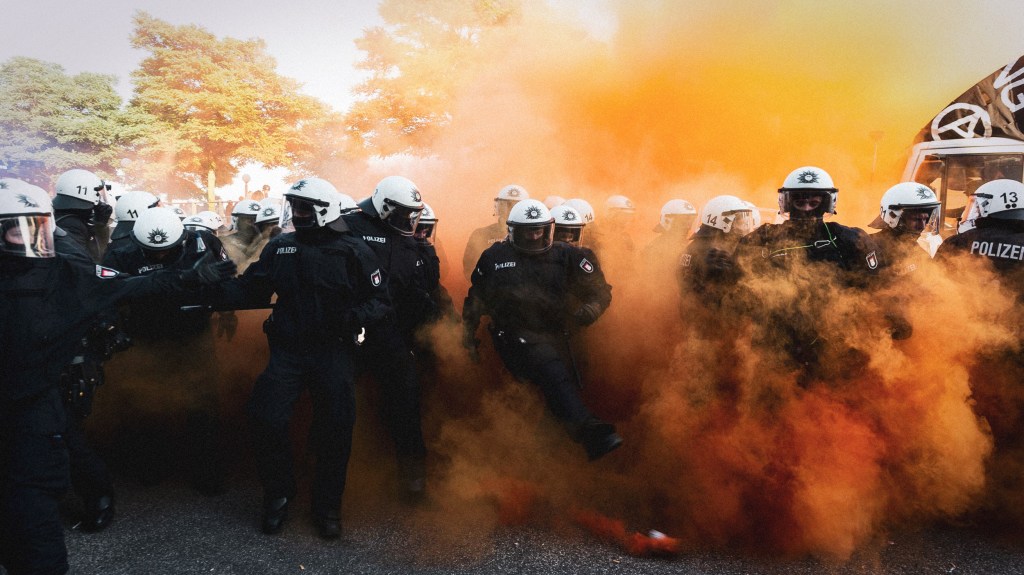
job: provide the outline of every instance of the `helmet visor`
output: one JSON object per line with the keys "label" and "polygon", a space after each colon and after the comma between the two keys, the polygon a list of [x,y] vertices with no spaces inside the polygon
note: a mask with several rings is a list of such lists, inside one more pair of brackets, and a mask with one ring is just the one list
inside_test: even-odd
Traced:
{"label": "helmet visor", "polygon": [[829,200],[829,193],[817,190],[788,190],[784,192],[785,196],[785,204],[786,210],[789,214],[791,219],[807,219],[822,218],[824,214],[830,211]]}
{"label": "helmet visor", "polygon": [[934,231],[936,218],[938,213],[938,206],[928,206],[926,207],[907,207],[903,208],[897,226],[897,230],[913,233],[921,233]]}
{"label": "helmet visor", "polygon": [[754,218],[752,212],[748,210],[739,210],[741,211],[729,212],[723,215],[733,218],[730,227],[729,233],[742,236],[747,234],[754,230]]}
{"label": "helmet visor", "polygon": [[55,255],[53,234],[54,230],[54,223],[51,217],[47,215],[28,215],[24,216],[10,216],[0,220],[0,249],[3,253],[18,257],[33,258],[49,258]]}
{"label": "helmet visor", "polygon": [[418,208],[410,208],[385,199],[384,206],[385,213],[381,214],[381,219],[403,235],[412,236],[417,226],[420,217],[422,213],[422,207]]}
{"label": "helmet visor", "polygon": [[552,246],[555,226],[553,221],[538,225],[509,224],[510,235],[513,246],[518,250],[529,253],[539,253],[547,251]]}
{"label": "helmet visor", "polygon": [[554,232],[554,241],[558,241],[570,244],[570,245],[579,246],[582,240],[582,236],[584,229],[582,226],[561,226],[556,224]]}
{"label": "helmet visor", "polygon": [[434,241],[434,235],[437,222],[422,222],[418,223],[414,236],[417,241],[428,244],[433,245]]}

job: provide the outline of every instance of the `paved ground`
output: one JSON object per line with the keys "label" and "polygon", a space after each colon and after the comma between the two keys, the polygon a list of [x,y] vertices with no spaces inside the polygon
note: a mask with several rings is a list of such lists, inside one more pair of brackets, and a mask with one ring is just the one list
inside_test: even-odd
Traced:
{"label": "paved ground", "polygon": [[532,528],[504,528],[479,534],[467,532],[456,538],[410,521],[401,505],[386,506],[384,511],[365,512],[346,519],[345,536],[338,542],[324,542],[318,539],[299,509],[281,536],[268,537],[257,532],[255,503],[260,492],[255,482],[233,483],[229,493],[208,499],[173,481],[149,488],[119,480],[118,520],[104,533],[89,535],[70,528],[67,538],[73,574],[120,574],[293,573],[300,574],[343,573],[387,574],[398,573],[496,573],[549,574],[553,573],[812,574],[898,574],[949,573],[1007,574],[1024,573],[1024,550],[967,528],[939,527],[916,533],[902,533],[840,565],[812,559],[784,561],[735,555],[722,551],[684,554],[670,559],[632,557],[572,526],[553,532]]}

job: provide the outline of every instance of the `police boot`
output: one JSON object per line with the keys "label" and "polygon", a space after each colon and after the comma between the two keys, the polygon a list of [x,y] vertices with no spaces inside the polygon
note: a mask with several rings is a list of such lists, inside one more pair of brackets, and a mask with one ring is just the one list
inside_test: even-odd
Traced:
{"label": "police boot", "polygon": [[263,533],[270,535],[277,534],[282,530],[287,517],[287,513],[289,498],[284,497],[273,499],[265,499],[261,526]]}
{"label": "police boot", "polygon": [[598,420],[594,420],[585,424],[582,430],[581,437],[584,448],[585,447],[589,460],[593,461],[598,459],[621,446],[624,440],[616,433],[614,425]]}
{"label": "police boot", "polygon": [[98,532],[104,529],[112,522],[114,515],[114,509],[113,494],[107,494],[90,500],[85,502],[84,516],[81,525],[81,530],[88,533],[93,533]]}
{"label": "police boot", "polygon": [[321,511],[313,510],[313,522],[318,534],[321,538],[330,540],[339,538],[341,533],[341,527],[340,514],[336,511]]}

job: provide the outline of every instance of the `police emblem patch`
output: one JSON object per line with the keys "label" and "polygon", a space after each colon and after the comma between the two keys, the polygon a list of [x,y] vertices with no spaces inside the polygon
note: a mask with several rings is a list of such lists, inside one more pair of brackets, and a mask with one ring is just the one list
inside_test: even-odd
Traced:
{"label": "police emblem patch", "polygon": [[262,206],[257,202],[253,202],[249,204],[249,208],[251,212],[258,213],[260,212]]}
{"label": "police emblem patch", "polygon": [[418,190],[414,189],[412,191],[412,198],[414,202],[418,202],[422,201],[422,197],[420,192]]}
{"label": "police emblem patch", "polygon": [[26,207],[33,208],[39,207],[39,205],[33,201],[27,196],[23,194],[18,194],[16,197],[19,202]]}
{"label": "police emblem patch", "polygon": [[155,228],[149,233],[147,237],[149,242],[154,245],[158,245],[162,244],[167,243],[169,238],[167,232],[159,228]]}
{"label": "police emblem patch", "polygon": [[379,286],[382,280],[382,276],[380,270],[378,269],[373,272],[370,276],[371,281],[374,286]]}
{"label": "police emblem patch", "polygon": [[878,266],[878,260],[876,254],[877,253],[873,251],[866,255],[866,261],[869,269],[875,270]]}
{"label": "police emblem patch", "polygon": [[103,279],[108,279],[116,277],[120,274],[118,271],[111,268],[105,267],[100,265],[96,265],[96,276]]}
{"label": "police emblem patch", "polygon": [[689,267],[691,263],[691,255],[683,253],[680,258],[679,263],[680,267]]}
{"label": "police emblem patch", "polygon": [[526,209],[525,214],[525,218],[530,220],[539,219],[542,215],[538,207],[531,206]]}
{"label": "police emblem patch", "polygon": [[268,207],[263,210],[262,215],[265,216],[273,216],[276,212],[275,208],[271,207]]}
{"label": "police emblem patch", "polygon": [[592,273],[594,270],[594,265],[585,258],[578,264],[582,270],[587,273]]}
{"label": "police emblem patch", "polygon": [[806,170],[797,175],[797,179],[799,183],[806,184],[815,183],[819,183],[819,177],[818,173],[812,170]]}

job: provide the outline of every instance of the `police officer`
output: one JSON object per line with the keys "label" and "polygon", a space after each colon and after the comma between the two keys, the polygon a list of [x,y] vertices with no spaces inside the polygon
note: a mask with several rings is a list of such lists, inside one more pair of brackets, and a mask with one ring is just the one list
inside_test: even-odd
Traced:
{"label": "police officer", "polygon": [[[136,361],[132,375],[136,381],[161,382],[151,391],[155,393],[168,392],[164,386],[173,388],[175,395],[186,397],[185,430],[192,487],[201,493],[213,495],[224,492],[222,457],[219,451],[219,411],[217,395],[218,376],[210,319],[212,314],[208,305],[201,305],[213,294],[203,294],[199,299],[194,296],[176,298],[166,297],[145,298],[134,301],[123,309],[123,327],[135,344],[130,357]],[[229,259],[217,238],[208,232],[186,230],[174,211],[166,206],[146,209],[138,216],[132,231],[133,243],[107,252],[103,262],[107,266],[139,277],[162,269],[187,270],[203,260],[225,261]],[[157,482],[177,464],[168,457],[168,439],[153,440],[164,435],[165,421],[151,421],[157,414],[138,413],[132,425],[140,429],[121,438],[134,473],[144,482]]]}
{"label": "police officer", "polygon": [[53,217],[49,197],[0,189],[0,366],[0,445],[0,564],[10,573],[65,573],[68,567],[57,503],[68,484],[68,464],[64,438],[66,414],[59,391],[60,372],[78,352],[80,341],[92,327],[98,314],[121,300],[161,293],[174,293],[186,285],[218,282],[235,271],[228,261],[227,267],[206,265],[176,273],[166,272],[143,278],[128,278],[114,270],[59,255],[53,249]]}
{"label": "police officer", "polygon": [[692,227],[697,217],[697,210],[689,201],[682,199],[673,199],[665,203],[660,210],[659,224],[653,229],[658,235],[644,248],[642,256],[644,261],[653,277],[666,277],[676,272],[682,255],[690,236]]}
{"label": "police officer", "polygon": [[382,324],[366,331],[366,344],[360,348],[361,367],[371,372],[381,387],[382,408],[385,422],[395,443],[401,488],[405,499],[414,502],[424,498],[426,485],[425,465],[426,451],[421,426],[419,381],[413,349],[416,330],[437,313],[432,293],[436,286],[436,278],[428,277],[429,271],[421,247],[413,237],[424,206],[420,192],[412,180],[399,176],[390,176],[381,180],[370,197],[359,202],[360,211],[342,216],[352,232],[364,240],[380,261],[386,284],[395,312],[395,324]]}
{"label": "police officer", "polygon": [[382,271],[373,253],[358,237],[348,232],[340,213],[335,187],[320,178],[306,178],[295,183],[285,194],[296,232],[281,234],[271,239],[245,273],[223,287],[222,306],[252,308],[269,306],[272,295],[278,294],[274,310],[263,326],[270,346],[270,362],[257,380],[247,407],[253,425],[256,463],[264,491],[261,530],[270,535],[282,530],[296,490],[288,427],[293,408],[304,388],[310,391],[314,413],[310,441],[317,460],[311,500],[314,524],[322,538],[337,538],[340,534],[340,509],[355,417],[353,338],[365,328],[367,333],[391,315]]}
{"label": "police officer", "polygon": [[425,274],[427,281],[427,290],[431,295],[433,308],[426,316],[426,323],[455,315],[453,300],[448,291],[441,283],[441,257],[437,248],[437,228],[439,220],[436,214],[429,204],[425,203],[414,233],[414,237],[421,252],[421,258],[426,267]]}
{"label": "police officer", "polygon": [[1004,284],[1020,294],[1024,292],[1021,281],[1024,277],[1024,184],[1016,180],[1001,179],[985,183],[978,188],[974,195],[973,204],[970,208],[975,217],[971,218],[974,227],[946,239],[936,253],[936,260],[948,261],[958,256],[987,260],[1004,280]]}
{"label": "police officer", "polygon": [[[105,192],[109,189],[103,180],[90,171],[82,169],[73,169],[63,173],[57,179],[53,204],[56,225],[62,229],[98,263],[101,259],[106,248],[106,237],[97,232],[101,229],[105,230],[113,210],[110,205],[104,202]],[[97,237],[103,238],[102,243]]]}
{"label": "police officer", "polygon": [[740,198],[730,195],[720,195],[710,199],[702,209],[701,224],[686,247],[679,263],[677,278],[683,299],[684,309],[688,308],[688,303],[697,303],[699,307],[705,309],[717,307],[727,291],[732,289],[739,277],[739,271],[733,260],[733,253],[739,240],[753,229],[754,222],[751,208]]}
{"label": "police officer", "polygon": [[204,210],[186,218],[183,222],[185,229],[193,231],[206,231],[218,237],[224,226],[224,222],[222,217],[213,211]]}
{"label": "police officer", "polygon": [[160,200],[155,195],[144,191],[131,191],[123,194],[118,200],[114,210],[116,224],[111,234],[108,250],[114,249],[132,243],[132,230],[136,221],[141,213],[148,209],[160,205]]}
{"label": "police officer", "polygon": [[467,279],[471,277],[476,262],[483,251],[491,245],[504,240],[507,234],[506,223],[511,208],[519,201],[529,199],[530,195],[524,187],[514,184],[509,184],[500,189],[494,200],[494,214],[496,218],[495,223],[475,230],[471,233],[464,252],[463,259],[464,274]]}
{"label": "police officer", "polygon": [[[778,191],[779,215],[788,218],[779,224],[765,224],[742,238],[735,254],[743,272],[755,277],[768,277],[789,283],[798,282],[799,303],[785,298],[768,301],[763,298],[752,308],[755,314],[764,314],[755,322],[762,331],[762,345],[778,348],[800,367],[801,386],[816,378],[830,379],[834,376],[855,374],[853,368],[863,366],[862,351],[844,346],[842,338],[827,339],[821,329],[821,318],[838,290],[868,288],[876,282],[883,256],[877,246],[863,230],[823,221],[825,214],[836,214],[837,190],[830,175],[819,167],[807,166],[791,171]],[[834,361],[823,357],[827,351]]]}
{"label": "police officer", "polygon": [[899,277],[913,272],[929,259],[928,254],[919,244],[919,239],[928,231],[934,229],[940,204],[933,190],[928,186],[915,182],[903,182],[890,187],[880,199],[880,214],[869,226],[882,231],[872,234],[872,238],[886,255],[885,267],[889,275]]}
{"label": "police officer", "polygon": [[563,204],[551,209],[550,212],[554,221],[554,241],[563,242],[578,248],[582,245],[584,231],[586,224],[578,212],[573,208]]}
{"label": "police officer", "polygon": [[232,209],[231,216],[233,233],[223,236],[223,245],[230,258],[235,261],[241,266],[247,261],[261,253],[257,251],[260,241],[260,234],[255,223],[256,218],[263,208],[257,200],[242,200],[237,202]]}
{"label": "police officer", "polygon": [[580,380],[570,348],[568,331],[594,323],[611,303],[611,290],[591,253],[553,239],[555,222],[545,205],[538,200],[524,200],[514,206],[507,221],[508,239],[485,250],[477,263],[463,309],[464,345],[474,354],[479,342],[475,335],[483,315],[491,318],[490,330],[496,349],[505,365],[514,376],[538,385],[552,414],[565,424],[571,437],[583,445],[590,460],[595,460],[620,446],[622,442],[613,425],[597,419],[582,402],[579,392]]}

